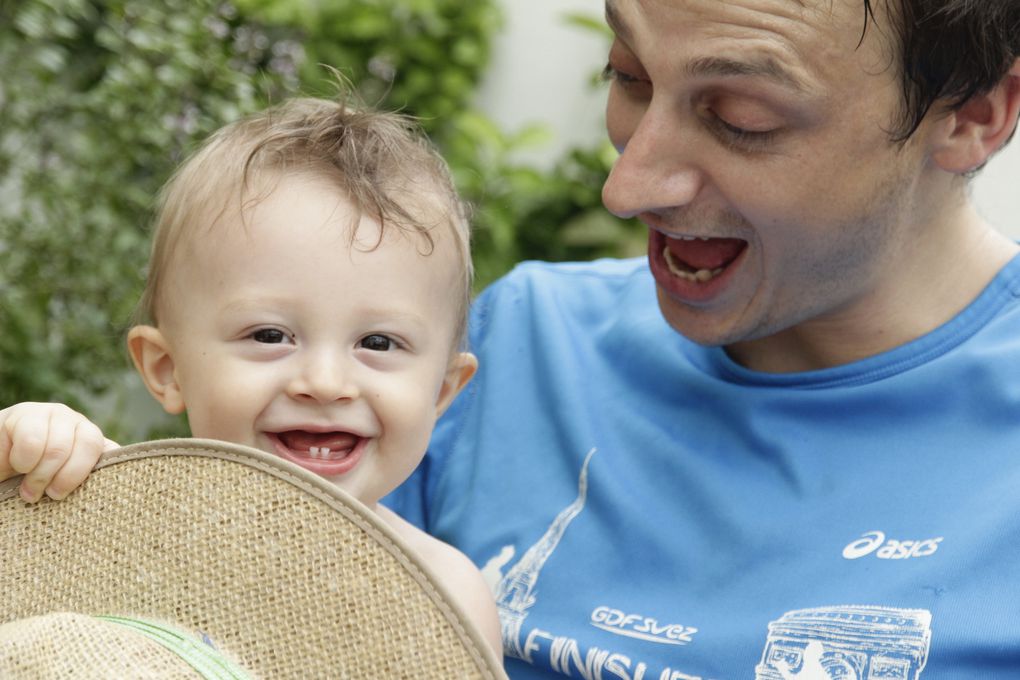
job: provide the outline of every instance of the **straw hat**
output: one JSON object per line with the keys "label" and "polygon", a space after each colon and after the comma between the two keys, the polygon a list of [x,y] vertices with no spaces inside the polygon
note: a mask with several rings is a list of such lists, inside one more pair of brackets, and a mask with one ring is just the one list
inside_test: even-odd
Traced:
{"label": "straw hat", "polygon": [[25,504],[17,495],[17,478],[0,483],[0,535],[6,548],[0,552],[0,624],[0,658],[32,636],[35,625],[75,638],[83,630],[103,627],[111,649],[121,650],[125,637],[139,638],[136,630],[126,632],[121,622],[94,618],[104,614],[176,628],[211,642],[255,678],[505,678],[496,655],[416,555],[371,511],[321,478],[279,458],[248,447],[196,438],[141,443],[106,453],[82,488],[64,500]]}
{"label": "straw hat", "polygon": [[171,626],[138,620],[62,612],[16,620],[0,625],[0,677],[10,680],[25,680],[45,678],[75,678],[79,680],[105,680],[125,678],[151,680],[252,680],[251,676],[208,642],[201,641]]}

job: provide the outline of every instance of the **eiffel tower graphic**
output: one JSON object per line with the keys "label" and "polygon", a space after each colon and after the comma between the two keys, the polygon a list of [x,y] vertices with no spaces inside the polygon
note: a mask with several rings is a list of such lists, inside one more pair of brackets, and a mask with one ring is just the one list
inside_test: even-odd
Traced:
{"label": "eiffel tower graphic", "polygon": [[587,453],[580,472],[577,498],[557,516],[545,533],[502,578],[496,589],[496,599],[501,623],[504,651],[506,655],[524,659],[524,654],[521,645],[520,634],[529,609],[536,603],[536,586],[541,570],[558,545],[568,526],[582,511],[586,502],[588,465],[597,449],[593,448]]}

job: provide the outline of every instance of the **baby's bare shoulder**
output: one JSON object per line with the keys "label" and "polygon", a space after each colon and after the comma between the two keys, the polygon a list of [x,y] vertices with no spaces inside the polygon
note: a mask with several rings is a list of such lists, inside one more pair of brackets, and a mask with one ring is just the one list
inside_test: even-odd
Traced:
{"label": "baby's bare shoulder", "polygon": [[377,507],[379,516],[429,565],[432,570],[442,574],[445,569],[451,568],[477,571],[477,569],[465,555],[452,546],[426,533],[405,520],[391,510],[381,505]]}
{"label": "baby's bare shoulder", "polygon": [[479,569],[466,555],[454,547],[420,530],[384,506],[378,506],[378,512],[382,519],[422,558],[428,569],[465,611],[492,646],[498,657],[502,656],[499,622],[493,596]]}

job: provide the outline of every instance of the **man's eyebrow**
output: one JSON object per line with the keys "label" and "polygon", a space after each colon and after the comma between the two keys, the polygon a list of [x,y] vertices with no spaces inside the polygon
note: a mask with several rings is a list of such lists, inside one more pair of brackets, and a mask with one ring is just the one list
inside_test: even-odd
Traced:
{"label": "man's eyebrow", "polygon": [[[721,57],[705,57],[693,60],[686,67],[687,75],[694,77],[722,77],[759,76],[772,80],[798,92],[803,92],[808,89],[804,83],[774,59],[766,56],[758,59],[743,61]],[[617,10],[615,0],[605,0],[605,20],[610,29],[625,42],[630,42],[631,32]]]}
{"label": "man's eyebrow", "polygon": [[694,77],[728,77],[755,76],[767,78],[796,91],[803,91],[807,89],[803,82],[771,57],[763,57],[748,61],[737,60],[721,57],[702,57],[689,62],[685,68],[688,75]]}

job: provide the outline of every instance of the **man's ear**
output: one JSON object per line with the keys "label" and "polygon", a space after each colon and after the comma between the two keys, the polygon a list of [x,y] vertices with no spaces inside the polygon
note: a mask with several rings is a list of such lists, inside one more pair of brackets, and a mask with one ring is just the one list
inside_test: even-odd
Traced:
{"label": "man's ear", "polygon": [[162,333],[155,326],[139,325],[130,329],[127,338],[128,349],[136,369],[141,376],[148,390],[169,414],[178,414],[183,412],[185,408],[182,392],[177,382],[174,362],[168,342]]}
{"label": "man's ear", "polygon": [[1020,108],[1020,59],[1017,59],[1010,70],[994,88],[986,93],[975,95],[956,110],[950,112],[938,123],[941,137],[932,156],[934,160],[943,170],[956,174],[962,174],[979,168],[1008,141],[1016,127]]}
{"label": "man's ear", "polygon": [[454,355],[449,364],[436,402],[436,417],[441,416],[457,395],[471,379],[477,371],[478,363],[477,358],[469,352],[461,352]]}

